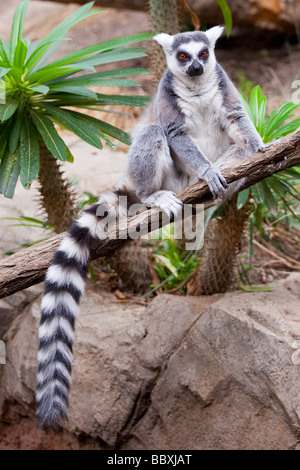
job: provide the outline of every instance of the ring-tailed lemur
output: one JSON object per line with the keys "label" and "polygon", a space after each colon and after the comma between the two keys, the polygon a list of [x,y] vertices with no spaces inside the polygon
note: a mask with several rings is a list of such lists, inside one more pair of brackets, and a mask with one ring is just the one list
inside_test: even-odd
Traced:
{"label": "ring-tailed lemur", "polygon": [[230,165],[234,159],[244,158],[264,147],[261,139],[254,126],[245,112],[238,92],[222,68],[217,62],[214,53],[215,42],[224,30],[218,26],[203,32],[188,32],[175,35],[159,34],[153,38],[163,47],[167,60],[168,68],[159,84],[157,92],[135,130],[129,152],[127,176],[114,191],[102,195],[96,205],[86,210],[70,229],[60,245],[46,274],[44,295],[41,303],[42,313],[39,335],[40,343],[38,357],[39,368],[37,395],[37,414],[42,425],[55,426],[67,417],[71,372],[72,348],[75,319],[78,313],[79,299],[84,289],[89,252],[93,240],[105,236],[105,229],[96,213],[101,203],[112,213],[117,211],[119,195],[128,195],[129,203],[139,201],[148,206],[158,206],[167,213],[177,215],[182,210],[182,204],[174,194],[200,179],[205,179],[214,197],[226,197],[226,182],[220,171],[221,167]]}

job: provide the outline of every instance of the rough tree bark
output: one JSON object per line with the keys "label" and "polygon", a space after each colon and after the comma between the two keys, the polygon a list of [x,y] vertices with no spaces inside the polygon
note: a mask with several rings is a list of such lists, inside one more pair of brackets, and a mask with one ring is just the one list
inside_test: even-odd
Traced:
{"label": "rough tree bark", "polygon": [[[55,251],[66,233],[62,233],[47,240],[17,253],[0,261],[0,299],[42,281]],[[292,134],[279,140],[264,153],[260,152],[254,155],[233,167],[226,169],[223,173],[228,183],[232,182],[244,177],[246,178],[245,188],[251,186],[257,182],[282,170],[300,164],[300,129]],[[107,239],[98,241],[91,249],[91,260],[104,256],[110,256],[132,240],[127,238],[127,232],[139,223],[141,236],[162,225],[160,221],[155,227],[151,226],[150,214],[152,211],[148,210],[128,219],[121,220],[117,228],[119,237],[109,234]],[[187,188],[177,195],[184,204],[202,204],[206,208],[216,203],[213,199],[206,183],[200,182]]]}

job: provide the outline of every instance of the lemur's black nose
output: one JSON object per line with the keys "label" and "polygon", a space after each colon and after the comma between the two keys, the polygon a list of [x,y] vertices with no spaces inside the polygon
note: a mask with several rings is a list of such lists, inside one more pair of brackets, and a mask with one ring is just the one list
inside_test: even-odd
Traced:
{"label": "lemur's black nose", "polygon": [[190,66],[188,68],[188,74],[192,76],[197,76],[202,75],[203,71],[203,67],[201,63],[200,63],[196,60],[194,60]]}

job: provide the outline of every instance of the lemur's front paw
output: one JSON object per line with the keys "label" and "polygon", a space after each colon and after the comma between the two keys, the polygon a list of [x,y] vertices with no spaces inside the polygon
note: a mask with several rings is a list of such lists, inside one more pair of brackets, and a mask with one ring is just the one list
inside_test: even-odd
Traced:
{"label": "lemur's front paw", "polygon": [[214,198],[219,198],[217,197],[223,198],[225,195],[228,185],[225,179],[222,175],[219,169],[211,167],[201,176],[201,179],[204,179],[207,183],[212,194]]}
{"label": "lemur's front paw", "polygon": [[270,143],[264,144],[263,144],[259,147],[257,151],[259,152],[260,151],[264,153],[269,148],[275,143],[271,142]]}

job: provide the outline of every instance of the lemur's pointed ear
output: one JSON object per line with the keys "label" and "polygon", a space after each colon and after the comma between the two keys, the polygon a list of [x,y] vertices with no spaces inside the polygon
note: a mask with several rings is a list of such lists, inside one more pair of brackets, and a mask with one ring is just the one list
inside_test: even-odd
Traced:
{"label": "lemur's pointed ear", "polygon": [[156,35],[152,38],[156,41],[162,46],[164,50],[167,50],[171,48],[173,41],[173,37],[170,35],[165,33],[161,33]]}
{"label": "lemur's pointed ear", "polygon": [[209,40],[212,46],[214,47],[217,40],[222,34],[224,30],[224,27],[222,26],[215,26],[206,31],[205,33]]}

